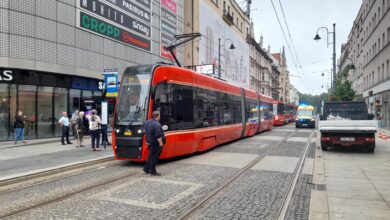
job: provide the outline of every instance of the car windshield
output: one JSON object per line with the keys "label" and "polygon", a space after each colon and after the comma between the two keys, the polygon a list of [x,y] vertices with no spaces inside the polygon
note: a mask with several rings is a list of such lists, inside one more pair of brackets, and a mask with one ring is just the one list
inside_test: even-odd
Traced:
{"label": "car windshield", "polygon": [[313,116],[313,111],[309,110],[298,110],[298,116]]}
{"label": "car windshield", "polygon": [[145,120],[147,103],[148,99],[150,78],[151,78],[151,74],[124,74],[120,87],[120,91],[118,99],[117,114],[117,123],[123,125],[137,125],[143,124]]}

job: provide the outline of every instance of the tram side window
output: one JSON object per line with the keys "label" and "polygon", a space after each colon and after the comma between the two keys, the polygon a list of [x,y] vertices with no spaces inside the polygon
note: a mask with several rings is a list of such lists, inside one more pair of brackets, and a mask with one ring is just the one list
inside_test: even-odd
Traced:
{"label": "tram side window", "polygon": [[262,119],[267,120],[272,120],[273,112],[273,105],[270,103],[265,102],[261,102],[262,110]]}
{"label": "tram side window", "polygon": [[154,103],[153,107],[153,111],[159,111],[160,113],[160,121],[161,125],[166,125],[168,126],[168,130],[172,130],[174,129],[174,125],[176,121],[174,115],[174,104],[173,91],[174,86],[171,84],[162,83],[157,86],[155,90]]}
{"label": "tram side window", "polygon": [[194,96],[192,87],[180,85],[175,85],[175,89],[174,96],[175,100],[174,102],[175,106],[175,109],[174,107],[176,118],[175,129],[179,130],[186,129],[190,129],[194,128],[194,107],[193,109],[194,103],[193,104],[194,99],[193,96]]}
{"label": "tram side window", "polygon": [[224,93],[218,93],[218,98],[217,102],[218,108],[218,124],[221,125],[226,125],[234,123],[233,108],[231,99],[231,95]]}
{"label": "tram side window", "polygon": [[242,110],[241,101],[241,97],[237,96],[231,95],[232,104],[233,110],[232,108],[233,114],[234,123],[242,123]]}
{"label": "tram side window", "polygon": [[283,104],[278,104],[277,107],[277,114],[285,114],[285,109]]}
{"label": "tram side window", "polygon": [[213,91],[205,90],[206,89],[197,88],[196,91],[196,98],[197,102],[196,109],[196,117],[197,119],[195,123],[195,127],[197,128],[208,127],[217,126],[218,124],[218,114],[217,97],[217,93]]}
{"label": "tram side window", "polygon": [[257,102],[254,100],[250,99],[246,99],[246,121],[249,122],[254,122],[258,121],[258,117]]}

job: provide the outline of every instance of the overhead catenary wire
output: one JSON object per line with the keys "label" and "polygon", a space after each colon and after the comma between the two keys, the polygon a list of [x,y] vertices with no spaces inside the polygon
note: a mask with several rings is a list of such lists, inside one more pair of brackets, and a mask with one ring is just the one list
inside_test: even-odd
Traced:
{"label": "overhead catenary wire", "polygon": [[[280,28],[282,32],[282,33],[287,45],[287,47],[291,55],[293,63],[298,74],[299,72],[300,74],[299,70],[300,69],[303,72],[302,66],[300,66],[298,70],[298,66],[295,56],[294,55],[293,49],[292,51],[288,38],[287,40],[287,37],[285,31],[279,17],[279,15],[277,11],[274,3],[273,0],[270,0],[271,3],[275,14]],[[309,88],[306,83],[307,80],[304,74],[301,73],[302,76],[304,76],[299,79],[301,79],[303,84],[308,88]],[[312,88],[311,90],[313,90]]]}

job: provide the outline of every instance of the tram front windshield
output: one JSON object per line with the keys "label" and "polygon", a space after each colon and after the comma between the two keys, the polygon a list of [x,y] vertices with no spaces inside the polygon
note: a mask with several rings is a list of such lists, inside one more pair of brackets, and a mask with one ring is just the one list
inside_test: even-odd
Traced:
{"label": "tram front windshield", "polygon": [[146,111],[148,102],[149,92],[149,86],[150,82],[151,74],[144,73],[140,74],[126,74],[126,72],[123,76],[120,88],[120,91],[118,99],[117,112],[117,124],[124,125],[142,125],[146,119]]}

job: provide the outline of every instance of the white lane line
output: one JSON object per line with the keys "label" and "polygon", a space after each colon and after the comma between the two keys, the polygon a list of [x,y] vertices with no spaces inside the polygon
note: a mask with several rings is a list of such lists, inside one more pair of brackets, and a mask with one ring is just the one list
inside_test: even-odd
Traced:
{"label": "white lane line", "polygon": [[314,161],[314,159],[312,158],[306,158],[304,164],[302,172],[302,174],[313,175]]}
{"label": "white lane line", "polygon": [[190,164],[209,165],[236,168],[242,168],[244,167],[258,157],[258,155],[256,154],[230,153],[232,152],[217,152],[211,151],[213,152],[208,152],[203,154],[194,156],[178,161],[180,163]]}

